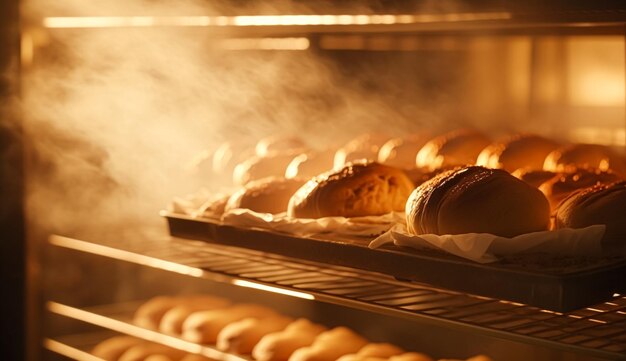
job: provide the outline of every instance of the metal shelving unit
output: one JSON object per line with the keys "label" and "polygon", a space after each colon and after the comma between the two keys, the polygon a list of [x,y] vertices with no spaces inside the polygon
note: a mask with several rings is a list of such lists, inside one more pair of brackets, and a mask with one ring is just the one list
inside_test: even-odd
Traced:
{"label": "metal shelving unit", "polygon": [[617,294],[613,300],[573,312],[559,313],[540,309],[526,305],[438,289],[417,283],[399,281],[386,275],[305,261],[238,248],[173,238],[168,240],[143,240],[139,242],[114,242],[97,244],[59,236],[51,236],[51,245],[196,277],[279,293],[289,296],[321,301],[435,324],[475,333],[574,352],[600,358],[619,360],[626,359],[626,298]]}

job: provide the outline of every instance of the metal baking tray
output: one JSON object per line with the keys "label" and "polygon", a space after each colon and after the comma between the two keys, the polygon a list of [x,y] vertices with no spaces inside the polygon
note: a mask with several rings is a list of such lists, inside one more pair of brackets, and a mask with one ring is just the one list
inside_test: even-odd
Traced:
{"label": "metal baking tray", "polygon": [[218,220],[200,219],[164,212],[172,236],[252,249],[312,261],[367,270],[390,275],[400,280],[413,281],[471,294],[526,304],[557,312],[567,312],[610,300],[615,294],[626,293],[626,258],[617,256],[593,257],[575,257],[540,254],[527,254],[506,258],[498,262],[487,264],[480,264],[436,250],[416,250],[389,245],[374,250],[367,247],[370,240],[358,237],[342,239],[305,238],[258,229],[247,229],[221,224]]}

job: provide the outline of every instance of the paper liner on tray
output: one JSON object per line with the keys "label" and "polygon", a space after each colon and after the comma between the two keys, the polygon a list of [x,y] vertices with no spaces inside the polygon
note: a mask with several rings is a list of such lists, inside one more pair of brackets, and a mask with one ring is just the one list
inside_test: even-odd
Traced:
{"label": "paper liner on tray", "polygon": [[372,237],[377,236],[385,232],[399,222],[404,222],[404,214],[400,213],[390,213],[379,216],[357,217],[350,218],[342,217],[327,217],[316,219],[302,219],[290,218],[284,213],[277,214],[259,213],[246,209],[234,209],[227,212],[222,216],[222,220],[225,224],[248,228],[250,227],[261,228],[270,230],[304,237],[322,234],[328,234],[367,237]]}
{"label": "paper liner on tray", "polygon": [[580,229],[561,229],[553,231],[534,232],[510,238],[500,237],[495,235],[483,233],[474,233],[454,235],[444,235],[426,234],[417,236],[409,234],[404,224],[396,224],[390,230],[378,237],[370,243],[369,247],[373,249],[389,244],[417,249],[432,248],[439,249],[457,256],[481,263],[488,263],[498,261],[501,256],[506,256],[529,252],[538,252],[558,255],[581,256],[600,255],[602,251],[601,241],[606,227],[602,225],[595,225]]}

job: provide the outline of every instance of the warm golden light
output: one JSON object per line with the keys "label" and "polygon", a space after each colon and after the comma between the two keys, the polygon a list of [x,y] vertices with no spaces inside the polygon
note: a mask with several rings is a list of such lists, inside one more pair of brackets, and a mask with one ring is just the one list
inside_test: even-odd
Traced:
{"label": "warm golden light", "polygon": [[22,66],[27,66],[31,64],[33,60],[34,52],[34,42],[30,33],[24,32],[21,37],[20,55],[21,61]]}
{"label": "warm golden light", "polygon": [[220,41],[221,47],[228,50],[301,50],[305,50],[309,48],[310,44],[309,39],[302,37],[297,38],[245,38],[227,39]]}
{"label": "warm golden light", "polygon": [[256,289],[286,295],[310,300],[314,300],[316,298],[312,295],[307,293],[288,290],[276,287],[261,284],[244,280],[240,280],[236,279],[231,282],[233,284],[238,286]]}
{"label": "warm golden light", "polygon": [[82,361],[102,361],[102,359],[94,356],[86,352],[67,345],[56,341],[51,339],[44,339],[43,346],[47,349],[67,357],[71,359]]}
{"label": "warm golden light", "polygon": [[414,15],[407,14],[395,15],[386,14],[370,15],[264,15],[240,16],[187,16],[165,17],[140,16],[78,17],[48,17],[43,19],[43,26],[49,28],[91,28],[124,27],[178,26],[308,26],[331,25],[364,25],[375,24],[382,25],[474,21],[497,20],[511,19],[511,14],[506,12],[491,12],[485,13],[432,14]]}

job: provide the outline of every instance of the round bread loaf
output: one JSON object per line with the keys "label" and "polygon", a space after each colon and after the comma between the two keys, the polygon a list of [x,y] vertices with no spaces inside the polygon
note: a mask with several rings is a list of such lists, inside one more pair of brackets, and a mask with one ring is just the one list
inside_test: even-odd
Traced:
{"label": "round bread loaf", "polygon": [[360,162],[348,164],[340,170],[325,173],[314,178],[303,185],[293,196],[289,202],[288,213],[290,217],[305,218],[318,218],[332,216],[354,217],[361,216],[380,215],[395,211],[403,211],[406,200],[413,188],[413,184],[402,170],[375,163]]}
{"label": "round bread loaf", "polygon": [[385,343],[372,343],[374,344],[369,344],[361,348],[357,353],[345,355],[338,359],[337,361],[358,361],[385,360],[390,357],[396,355],[402,354],[404,351],[398,347],[391,344]]}
{"label": "round bread loaf", "polygon": [[543,137],[535,135],[523,134],[519,134],[510,137],[499,142],[493,143],[482,150],[477,159],[476,165],[484,166],[490,168],[503,169],[511,173],[519,168],[542,169],[546,158],[551,152],[559,147],[558,143]]}
{"label": "round bread loaf", "polygon": [[287,167],[294,157],[302,152],[291,153],[293,152],[284,152],[282,153],[269,155],[262,157],[254,156],[237,165],[233,172],[233,182],[238,185],[244,185],[251,181],[269,177],[283,177]]}
{"label": "round bread loaf", "polygon": [[188,316],[195,312],[223,308],[229,305],[229,301],[218,297],[198,295],[194,295],[192,296],[182,296],[178,298],[179,301],[176,306],[168,310],[162,317],[159,325],[159,329],[162,333],[179,336],[182,332],[182,325]]}
{"label": "round bread loaf", "polygon": [[122,354],[132,347],[147,342],[141,339],[129,336],[115,336],[98,343],[91,352],[92,355],[97,357],[106,361],[117,361]]}
{"label": "round bread loaf", "polygon": [[300,177],[308,179],[333,169],[333,164],[335,152],[331,150],[325,150],[327,151],[302,153],[294,158],[287,167],[285,174],[285,178],[291,178]]}
{"label": "round bread loaf", "polygon": [[297,178],[290,179],[270,177],[248,183],[245,187],[241,189],[232,195],[226,204],[225,211],[227,211],[238,208],[242,208],[249,209],[256,212],[278,214],[276,213],[286,212],[288,207],[289,201],[296,191],[305,183],[305,179]]}
{"label": "round bread loaf", "polygon": [[521,180],[534,187],[538,188],[542,184],[547,181],[557,176],[557,173],[549,171],[541,170],[536,170],[525,168],[520,168],[513,172],[512,175]]}
{"label": "round bread loaf", "polygon": [[389,140],[389,136],[382,133],[367,133],[359,136],[350,141],[336,152],[334,159],[334,169],[340,169],[349,162],[360,160],[376,161],[378,157],[378,153],[381,147]]}
{"label": "round bread loaf", "polygon": [[410,353],[406,353],[399,355],[393,356],[389,358],[389,361],[434,361],[432,358],[425,354],[414,352],[408,352]]}
{"label": "round bread loaf", "polygon": [[185,356],[179,361],[218,361],[218,360],[204,356],[200,355],[193,354],[189,354]]}
{"label": "round bread loaf", "polygon": [[504,170],[492,169],[476,166],[470,166],[442,173],[416,188],[409,198],[406,205],[407,227],[411,234],[447,234],[488,233],[504,237],[512,237],[526,233],[547,230],[550,222],[550,211],[548,202],[543,194],[535,188],[512,176]]}
{"label": "round bread loaf", "polygon": [[121,355],[118,361],[145,361],[145,359],[153,355],[161,355],[169,357],[171,359],[177,360],[181,358],[185,355],[185,352],[180,350],[174,349],[164,345],[150,342],[139,344],[130,348]]}
{"label": "round bread loaf", "polygon": [[158,296],[149,300],[140,306],[136,311],[133,318],[133,322],[138,326],[154,330],[158,329],[161,319],[166,312],[177,305],[178,301],[176,298],[167,296]]}
{"label": "round bread loaf", "polygon": [[610,171],[603,171],[595,169],[583,169],[581,168],[574,171],[560,174],[541,184],[539,188],[549,200],[551,208],[554,210],[562,200],[572,193],[580,189],[587,188],[599,184],[606,184],[618,181],[622,178]]}
{"label": "round bread loaf", "polygon": [[575,144],[560,148],[550,153],[545,159],[544,166],[545,170],[557,172],[568,171],[572,168],[593,168],[603,170],[611,170],[622,176],[626,176],[626,162],[622,156],[607,146],[592,144]]}
{"label": "round bread loaf", "polygon": [[477,157],[481,151],[491,143],[488,137],[482,134],[472,130],[457,130],[437,137],[426,143],[419,151],[416,158],[416,166],[423,167],[433,170],[444,167],[471,165],[475,163]]}
{"label": "round bread loaf", "polygon": [[288,325],[283,331],[271,333],[265,336],[257,343],[252,352],[253,358],[258,361],[287,361],[294,351],[302,347],[311,345],[319,334],[327,330],[325,327],[311,322],[305,319],[299,319]]}
{"label": "round bread loaf", "polygon": [[301,348],[295,351],[288,360],[290,361],[335,361],[342,356],[348,354],[355,353],[360,349],[367,344],[367,340],[345,327],[338,327],[325,332],[319,335],[311,346]]}
{"label": "round bread loaf", "polygon": [[291,153],[299,152],[307,148],[306,144],[299,138],[294,136],[278,135],[274,135],[265,138],[259,141],[255,147],[256,155],[263,157],[273,154],[287,151]]}
{"label": "round bread loaf", "polygon": [[386,142],[380,149],[378,155],[378,163],[405,169],[415,168],[416,164],[416,156],[419,151],[430,138],[425,132],[421,134],[414,134],[404,137],[394,138]]}
{"label": "round bread loaf", "polygon": [[240,354],[250,354],[257,343],[267,334],[280,331],[286,328],[293,320],[287,317],[277,316],[262,318],[247,318],[227,325],[219,334],[217,340],[217,348],[223,351]]}
{"label": "round bread loaf", "polygon": [[616,246],[622,248],[626,245],[626,181],[620,181],[610,184],[603,184],[581,190],[571,194],[560,203],[555,212],[555,224],[556,228],[582,228],[593,225],[600,224],[606,225],[606,229],[604,237],[605,245]]}

